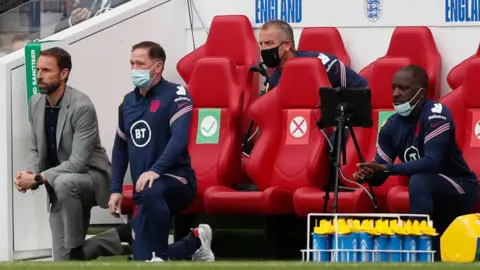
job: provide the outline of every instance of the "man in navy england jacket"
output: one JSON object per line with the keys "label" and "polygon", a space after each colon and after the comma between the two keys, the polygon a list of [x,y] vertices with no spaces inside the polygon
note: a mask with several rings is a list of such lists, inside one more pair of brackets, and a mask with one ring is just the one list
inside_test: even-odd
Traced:
{"label": "man in navy england jacket", "polygon": [[192,256],[194,260],[214,261],[214,256],[210,247],[212,232],[210,226],[202,223],[186,237],[178,242],[168,245],[169,231],[171,227],[171,218],[185,209],[193,202],[197,188],[195,173],[191,166],[190,157],[187,149],[193,105],[188,92],[183,86],[169,82],[162,77],[166,56],[162,46],[153,42],[142,42],[133,46],[131,59],[132,81],[136,88],[125,96],[119,108],[118,127],[113,148],[112,169],[112,193],[109,204],[110,212],[116,216],[122,197],[123,180],[129,163],[134,186],[134,201],[139,210],[132,222],[133,259],[160,262],[167,260],[180,260]]}
{"label": "man in navy england jacket", "polygon": [[[409,196],[410,214],[427,214],[431,216],[437,231],[441,235],[455,218],[472,212],[478,200],[478,187],[476,174],[469,169],[457,144],[455,136],[455,126],[452,115],[448,108],[438,102],[425,99],[428,86],[428,76],[422,68],[414,65],[405,67],[398,71],[392,81],[394,109],[396,113],[389,118],[379,132],[377,152],[375,161],[371,162],[358,164],[360,170],[353,175],[358,180],[365,180],[377,186],[383,184],[389,175],[403,175],[409,177]],[[432,242],[436,260],[440,260],[440,251],[439,236]],[[403,162],[399,164],[393,164],[397,156]]]}

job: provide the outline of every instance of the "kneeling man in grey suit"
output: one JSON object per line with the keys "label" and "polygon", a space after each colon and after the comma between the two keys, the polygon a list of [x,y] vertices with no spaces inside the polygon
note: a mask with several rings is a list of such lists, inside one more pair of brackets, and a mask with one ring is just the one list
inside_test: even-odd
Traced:
{"label": "kneeling man in grey suit", "polygon": [[24,192],[37,189],[44,184],[48,194],[50,205],[50,215],[49,219],[52,236],[53,257],[55,261],[64,260],[83,260],[85,256],[82,250],[90,221],[91,208],[98,205],[103,208],[108,208],[108,204],[111,179],[111,166],[105,150],[101,145],[96,111],[90,99],[84,94],[66,85],[72,67],[70,54],[63,49],[55,47],[41,52],[37,62],[37,73],[38,85],[41,94],[34,95],[30,101],[31,144],[28,157],[29,167],[26,171],[19,172],[15,181],[18,190]]}

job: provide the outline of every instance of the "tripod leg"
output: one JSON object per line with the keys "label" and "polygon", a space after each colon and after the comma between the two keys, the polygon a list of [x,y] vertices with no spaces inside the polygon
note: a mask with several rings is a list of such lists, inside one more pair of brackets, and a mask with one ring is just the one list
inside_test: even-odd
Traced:
{"label": "tripod leg", "polygon": [[341,141],[342,161],[342,163],[344,166],[347,162],[346,157],[346,143],[348,136],[348,132],[346,132],[342,134]]}
{"label": "tripod leg", "polygon": [[[361,153],[360,148],[353,129],[349,123],[349,126],[350,134],[354,143],[357,154],[359,159],[361,163],[365,162],[365,161]],[[374,207],[377,213],[379,213],[380,212],[377,199],[374,192],[373,186],[369,183],[368,182],[369,191],[372,197],[372,201],[374,205]]]}
{"label": "tripod leg", "polygon": [[342,142],[343,139],[345,126],[344,119],[340,118],[337,122],[336,134],[335,143],[335,161],[334,168],[335,166],[334,177],[334,201],[332,207],[333,213],[335,214],[337,213],[338,203],[338,190],[340,171],[341,162]]}
{"label": "tripod leg", "polygon": [[334,183],[333,179],[334,175],[333,170],[335,168],[334,163],[335,162],[333,156],[332,158],[332,154],[330,152],[327,154],[329,158],[329,162],[330,172],[329,176],[325,189],[325,194],[323,198],[324,200],[323,213],[327,213],[327,209],[329,198],[330,200],[331,184]]}
{"label": "tripod leg", "polygon": [[323,213],[326,213],[327,211],[328,202],[330,198],[329,197],[329,193],[330,191],[328,186],[327,184],[327,189],[326,189],[324,197],[323,196],[324,202],[323,209]]}

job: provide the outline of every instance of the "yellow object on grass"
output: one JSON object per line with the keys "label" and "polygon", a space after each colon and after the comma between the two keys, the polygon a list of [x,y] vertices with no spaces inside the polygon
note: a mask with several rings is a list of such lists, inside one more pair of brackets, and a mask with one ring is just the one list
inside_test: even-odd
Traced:
{"label": "yellow object on grass", "polygon": [[451,223],[441,237],[441,258],[443,262],[452,262],[463,263],[476,261],[480,261],[480,214],[471,214],[458,217]]}

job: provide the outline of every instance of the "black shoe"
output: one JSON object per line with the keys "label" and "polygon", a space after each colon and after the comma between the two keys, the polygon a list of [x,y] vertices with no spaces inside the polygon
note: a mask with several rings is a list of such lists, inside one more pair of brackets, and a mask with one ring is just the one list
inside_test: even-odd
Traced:
{"label": "black shoe", "polygon": [[84,261],[85,259],[85,255],[83,251],[83,246],[78,247],[73,249],[71,249],[69,256],[69,260],[74,261]]}

